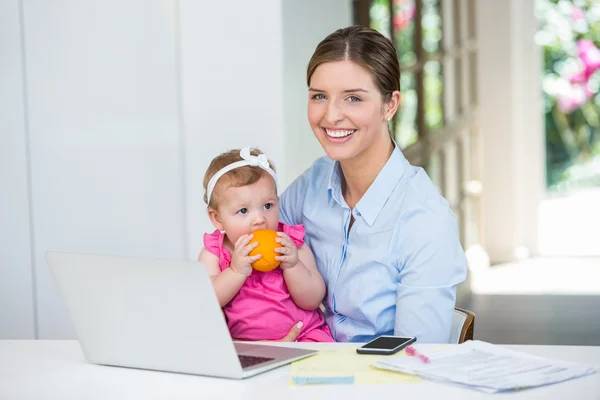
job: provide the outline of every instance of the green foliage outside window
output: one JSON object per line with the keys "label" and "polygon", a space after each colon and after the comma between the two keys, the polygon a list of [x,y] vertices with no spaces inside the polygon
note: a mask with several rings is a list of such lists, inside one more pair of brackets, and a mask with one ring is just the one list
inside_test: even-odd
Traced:
{"label": "green foliage outside window", "polygon": [[596,0],[538,0],[537,9],[540,25],[535,39],[541,47],[543,56],[543,89],[546,132],[546,181],[549,192],[564,191],[574,188],[596,186],[600,186],[600,49],[600,2]]}

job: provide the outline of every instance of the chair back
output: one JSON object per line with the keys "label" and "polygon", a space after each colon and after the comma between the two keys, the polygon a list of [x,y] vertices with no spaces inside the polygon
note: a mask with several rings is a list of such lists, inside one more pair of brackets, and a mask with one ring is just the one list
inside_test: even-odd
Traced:
{"label": "chair back", "polygon": [[455,308],[453,315],[451,334],[450,339],[450,343],[455,344],[459,344],[464,342],[468,340],[473,340],[474,330],[474,324],[475,314],[471,311],[459,308]]}

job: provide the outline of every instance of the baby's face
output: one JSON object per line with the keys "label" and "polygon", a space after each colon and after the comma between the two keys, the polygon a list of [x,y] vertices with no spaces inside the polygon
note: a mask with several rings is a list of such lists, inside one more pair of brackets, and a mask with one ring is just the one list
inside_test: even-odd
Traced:
{"label": "baby's face", "polygon": [[279,219],[279,213],[278,200],[275,182],[270,175],[264,174],[257,182],[251,185],[239,187],[231,186],[224,188],[220,191],[220,203],[218,209],[218,216],[229,241],[234,245],[240,236],[247,234],[259,229],[266,229],[277,230]]}

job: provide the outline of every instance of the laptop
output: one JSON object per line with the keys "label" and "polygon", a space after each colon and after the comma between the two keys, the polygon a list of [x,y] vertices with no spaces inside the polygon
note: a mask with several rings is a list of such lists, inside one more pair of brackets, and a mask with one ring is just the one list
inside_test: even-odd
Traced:
{"label": "laptop", "polygon": [[317,353],[318,351],[251,343],[233,342],[209,277],[203,265],[196,261],[143,259],[70,253],[46,252],[46,258],[69,313],[85,357],[90,362],[96,364],[183,373],[237,379],[247,378]]}

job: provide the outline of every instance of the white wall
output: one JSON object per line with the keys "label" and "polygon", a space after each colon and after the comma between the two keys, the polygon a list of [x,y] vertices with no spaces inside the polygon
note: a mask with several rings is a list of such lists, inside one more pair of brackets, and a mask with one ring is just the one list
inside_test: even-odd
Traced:
{"label": "white wall", "polygon": [[324,155],[324,151],[313,135],[306,116],[308,94],[306,80],[306,70],[311,56],[319,42],[329,34],[337,29],[350,25],[352,21],[352,5],[350,1],[330,0],[305,0],[301,1],[283,1],[283,30],[284,92],[285,137],[286,161],[288,167],[286,181],[290,183],[309,166],[316,157]]}
{"label": "white wall", "polygon": [[0,300],[0,338],[20,338],[27,339],[35,337],[35,328],[33,280],[31,264],[32,250],[30,225],[28,181],[28,138],[25,126],[25,118],[20,10],[18,0],[0,1],[0,71]]}
{"label": "white wall", "polygon": [[[0,110],[0,217],[0,338],[73,338],[73,329],[44,259],[44,251],[55,250],[169,258],[196,258],[201,248],[202,233],[211,230],[202,200],[202,180],[205,168],[215,155],[230,148],[256,145],[264,149],[277,165],[282,190],[322,152],[306,123],[306,90],[303,73],[313,48],[330,30],[350,24],[350,1],[311,1],[300,4],[279,0],[214,2],[146,0],[110,0],[98,2],[23,0],[21,13],[18,0],[0,1]],[[288,75],[287,68],[299,70]],[[24,39],[21,43],[21,20]]]}
{"label": "white wall", "polygon": [[73,334],[62,300],[58,296],[44,259],[44,251],[59,250],[180,258],[184,256],[183,188],[175,52],[175,23],[172,3],[158,0],[112,0],[103,2],[55,1],[28,1],[24,3],[26,70],[30,141],[34,234],[34,266],[37,277],[37,306],[40,338],[62,338]]}
{"label": "white wall", "polygon": [[181,47],[181,73],[184,125],[187,193],[186,197],[188,214],[190,246],[189,258],[197,258],[202,245],[202,234],[214,230],[206,215],[206,205],[203,201],[203,181],[204,173],[212,158],[225,151],[235,148],[254,146],[261,148],[274,162],[280,175],[285,176],[283,125],[283,104],[281,4],[278,0],[263,1],[260,7],[254,2],[216,2],[212,2],[208,19],[206,3],[193,0],[181,0],[180,5]]}
{"label": "white wall", "polygon": [[[197,257],[202,247],[202,233],[214,230],[207,217],[202,186],[204,173],[211,159],[225,150],[247,146],[259,146],[277,166],[280,193],[323,152],[308,124],[306,114],[307,89],[305,81],[306,66],[318,42],[334,30],[352,24],[351,1],[329,0],[290,1],[266,0],[257,3],[240,1],[234,8],[230,3],[214,2],[211,6],[214,19],[199,18],[206,12],[204,4],[193,0],[181,0],[181,40],[183,116],[185,133],[188,230],[190,241],[189,258]],[[226,16],[227,24],[219,16]]]}

